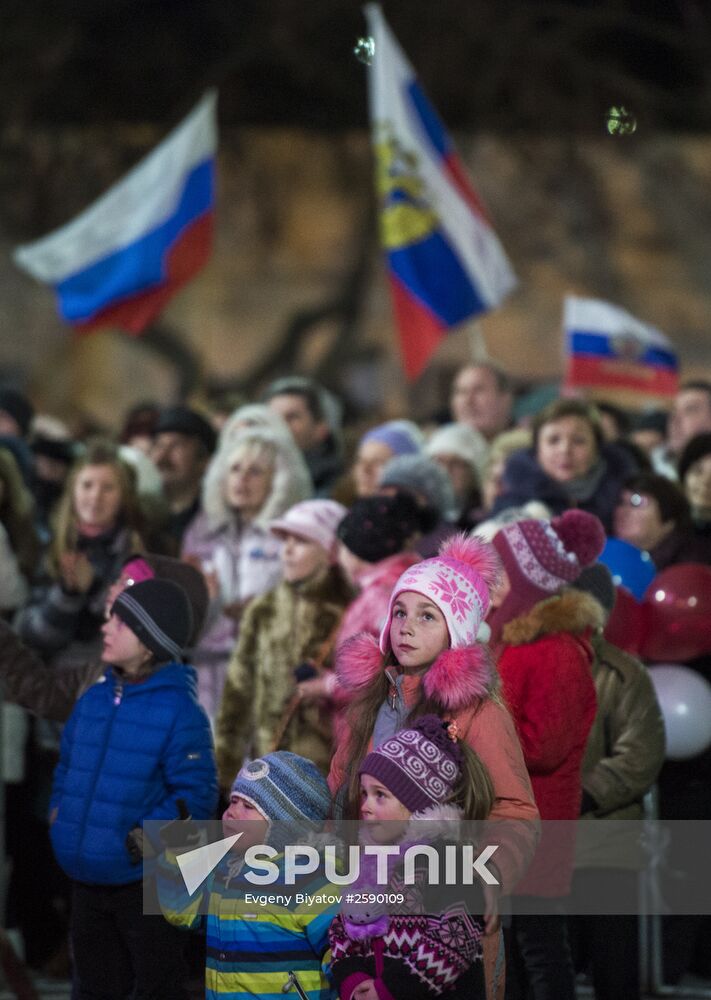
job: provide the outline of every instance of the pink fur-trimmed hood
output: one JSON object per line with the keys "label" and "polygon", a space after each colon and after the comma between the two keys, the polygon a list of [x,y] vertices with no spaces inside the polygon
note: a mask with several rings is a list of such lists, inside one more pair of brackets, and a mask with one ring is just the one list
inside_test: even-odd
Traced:
{"label": "pink fur-trimmed hood", "polygon": [[[474,702],[489,695],[496,684],[496,673],[488,646],[478,643],[471,646],[443,651],[424,675],[423,684],[426,696],[439,702],[443,708],[456,712],[468,707]],[[336,655],[336,670],[342,686],[348,691],[358,694],[366,690],[384,670],[383,658],[376,638],[367,633],[361,633],[349,639],[338,648]]]}

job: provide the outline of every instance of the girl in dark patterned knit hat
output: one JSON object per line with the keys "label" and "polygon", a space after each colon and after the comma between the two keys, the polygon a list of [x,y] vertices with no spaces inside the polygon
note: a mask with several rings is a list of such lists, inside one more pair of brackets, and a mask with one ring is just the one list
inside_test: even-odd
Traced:
{"label": "girl in dark patterned knit hat", "polygon": [[410,727],[389,738],[366,756],[360,767],[361,843],[400,846],[400,856],[391,866],[389,884],[385,889],[370,868],[367,855],[361,862],[360,881],[353,886],[354,894],[407,892],[408,904],[389,914],[383,906],[346,901],[330,929],[333,979],[342,1000],[390,1000],[394,998],[460,997],[475,1000],[486,997],[482,957],[483,922],[462,903],[433,906],[424,876],[411,887],[404,882],[401,858],[408,845],[425,843],[441,853],[447,841],[456,840],[462,818],[486,818],[493,802],[493,788],[488,772],[474,752],[457,738],[457,725],[433,715],[425,715]]}

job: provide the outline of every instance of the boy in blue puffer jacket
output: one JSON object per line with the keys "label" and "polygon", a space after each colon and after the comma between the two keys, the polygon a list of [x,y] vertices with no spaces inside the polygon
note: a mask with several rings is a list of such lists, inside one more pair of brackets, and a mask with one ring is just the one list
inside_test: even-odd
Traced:
{"label": "boy in blue puffer jacket", "polygon": [[104,628],[103,660],[110,665],[100,679],[78,700],[64,730],[51,801],[51,837],[57,860],[73,882],[71,933],[78,1000],[120,1000],[129,995],[135,1000],[181,1000],[186,996],[179,934],[158,915],[143,915],[142,883],[135,861],[126,846],[127,835],[148,820],[169,820],[177,816],[176,800],[183,799],[194,818],[210,818],[217,803],[217,780],[209,721],[196,699],[196,672],[180,661],[192,629],[191,607],[184,591],[172,581],[153,579],[132,585],[116,598]]}

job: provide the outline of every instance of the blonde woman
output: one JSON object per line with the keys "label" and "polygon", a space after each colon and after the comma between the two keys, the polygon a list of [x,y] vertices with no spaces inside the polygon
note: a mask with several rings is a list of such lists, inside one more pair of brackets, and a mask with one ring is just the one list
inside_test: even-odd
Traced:
{"label": "blonde woman", "polygon": [[269,531],[269,522],[282,514],[296,502],[309,498],[313,492],[310,477],[300,452],[288,437],[264,427],[253,426],[240,431],[228,446],[220,447],[207,470],[203,487],[202,511],[184,537],[182,555],[205,572],[213,601],[207,625],[192,661],[198,669],[199,700],[213,721],[220,702],[228,662],[235,642],[242,613],[247,602],[276,585],[281,575],[280,540]]}
{"label": "blonde woman", "polygon": [[23,641],[46,654],[54,654],[76,645],[84,661],[91,645],[99,643],[107,591],[129,554],[143,550],[143,521],[136,492],[133,471],[120,457],[115,444],[98,439],[89,443],[84,454],[72,468],[56,511],[54,535],[47,558],[47,584],[41,588],[38,596],[20,615],[17,627]]}

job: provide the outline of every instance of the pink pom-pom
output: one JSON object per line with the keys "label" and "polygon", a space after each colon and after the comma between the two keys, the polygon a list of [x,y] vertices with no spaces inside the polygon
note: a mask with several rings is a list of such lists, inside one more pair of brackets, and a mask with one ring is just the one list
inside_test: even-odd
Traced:
{"label": "pink pom-pom", "polygon": [[551,521],[551,525],[561,540],[566,550],[575,553],[581,566],[588,566],[595,562],[603,550],[606,540],[605,532],[601,521],[594,515],[581,510],[569,510]]}
{"label": "pink pom-pom", "polygon": [[500,581],[502,567],[500,559],[493,546],[465,533],[459,533],[444,541],[439,550],[439,555],[465,563],[481,576],[490,592]]}

